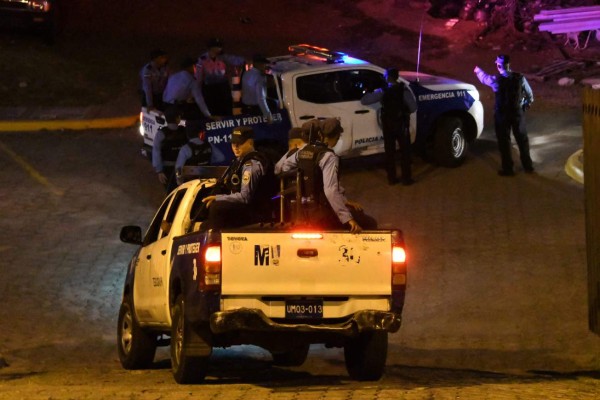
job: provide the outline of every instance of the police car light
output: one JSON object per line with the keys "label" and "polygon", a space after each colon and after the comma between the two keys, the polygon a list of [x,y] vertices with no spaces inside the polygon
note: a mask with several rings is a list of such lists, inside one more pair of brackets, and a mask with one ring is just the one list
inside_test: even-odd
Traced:
{"label": "police car light", "polygon": [[306,240],[315,239],[323,239],[323,234],[319,233],[314,233],[298,232],[292,234],[292,239],[302,239]]}
{"label": "police car light", "polygon": [[330,51],[329,49],[307,44],[289,45],[288,49],[292,55],[304,55],[313,56],[326,61],[329,63],[343,63],[346,56],[346,54],[341,52]]}

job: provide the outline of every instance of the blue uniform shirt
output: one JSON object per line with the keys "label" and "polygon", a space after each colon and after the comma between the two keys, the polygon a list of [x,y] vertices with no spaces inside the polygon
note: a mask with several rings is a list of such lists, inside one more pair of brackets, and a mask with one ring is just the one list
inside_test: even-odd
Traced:
{"label": "blue uniform shirt", "polygon": [[268,119],[271,115],[271,112],[268,107],[266,99],[266,76],[259,70],[253,67],[242,76],[242,103],[248,106],[259,106],[264,117]]}
{"label": "blue uniform shirt", "polygon": [[188,70],[182,70],[170,76],[163,94],[163,102],[170,104],[174,104],[187,102],[189,99],[193,98],[203,115],[207,117],[211,116],[204,99],[201,88],[199,84]]}
{"label": "blue uniform shirt", "polygon": [[153,94],[159,94],[164,91],[168,78],[168,71],[166,67],[159,67],[152,61],[145,65],[140,72],[140,77],[146,101],[147,107],[154,107],[153,100]]}
{"label": "blue uniform shirt", "polygon": [[[488,74],[484,72],[480,67],[476,71],[476,75],[481,83],[491,87],[495,94],[499,89],[498,76],[500,74],[492,75]],[[532,104],[534,100],[532,90],[524,75],[522,78],[522,85],[524,98],[521,105],[524,103],[528,104]],[[507,77],[514,73],[511,71],[506,71],[502,76]]]}
{"label": "blue uniform shirt", "polygon": [[261,163],[256,160],[252,159],[246,162],[243,166],[241,175],[241,187],[239,192],[225,195],[216,195],[215,201],[226,201],[238,203],[250,204],[253,197],[258,186],[259,179],[265,175],[265,171]]}

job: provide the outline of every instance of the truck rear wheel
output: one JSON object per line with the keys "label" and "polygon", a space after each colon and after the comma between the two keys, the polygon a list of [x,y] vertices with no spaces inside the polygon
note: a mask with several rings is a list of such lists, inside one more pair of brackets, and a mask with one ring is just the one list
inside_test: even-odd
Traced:
{"label": "truck rear wheel", "polygon": [[303,364],[306,360],[309,351],[310,345],[307,344],[305,345],[298,346],[286,351],[280,352],[271,352],[273,360],[273,364],[279,366],[299,366]]}
{"label": "truck rear wheel", "polygon": [[119,311],[118,323],[117,340],[119,358],[123,368],[131,370],[149,368],[153,362],[157,346],[157,335],[146,331],[141,328],[134,315],[131,298],[128,294],[124,298]]}
{"label": "truck rear wheel", "polygon": [[457,167],[462,164],[466,156],[467,147],[467,143],[462,121],[459,117],[443,117],[439,122],[436,129],[434,137],[434,151],[436,163],[446,167]]}
{"label": "truck rear wheel", "polygon": [[367,331],[360,334],[357,338],[351,339],[344,345],[344,351],[346,368],[351,378],[355,380],[364,381],[374,381],[380,379],[384,371],[387,355],[388,339],[387,332],[383,331]]}
{"label": "truck rear wheel", "polygon": [[171,367],[174,378],[177,383],[182,384],[200,383],[204,380],[208,367],[209,357],[201,356],[191,356],[187,355],[186,346],[189,342],[190,333],[190,326],[186,323],[184,315],[184,300],[182,295],[180,295],[171,311],[172,315],[172,324],[170,349],[171,359]]}

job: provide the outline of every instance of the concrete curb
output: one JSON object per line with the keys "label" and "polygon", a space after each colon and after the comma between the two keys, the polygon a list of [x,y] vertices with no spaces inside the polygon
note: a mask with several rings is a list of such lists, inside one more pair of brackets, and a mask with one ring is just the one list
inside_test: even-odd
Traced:
{"label": "concrete curb", "polygon": [[109,118],[103,118],[80,120],[66,120],[12,121],[0,121],[0,132],[19,132],[30,131],[53,130],[75,130],[98,129],[110,129],[125,128],[133,126],[139,119],[139,114],[133,116],[129,116]]}
{"label": "concrete curb", "polygon": [[583,150],[579,150],[572,154],[568,159],[565,165],[565,171],[567,175],[579,183],[584,184],[583,159]]}

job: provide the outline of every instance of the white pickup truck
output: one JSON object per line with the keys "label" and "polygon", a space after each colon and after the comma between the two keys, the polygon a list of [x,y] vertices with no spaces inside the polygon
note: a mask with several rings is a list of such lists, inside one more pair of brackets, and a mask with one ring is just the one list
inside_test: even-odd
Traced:
{"label": "white pickup truck", "polygon": [[[379,118],[380,104],[362,105],[359,100],[366,92],[384,86],[383,68],[345,54],[309,45],[294,45],[289,47],[290,54],[278,57],[272,57],[268,77],[268,98],[276,120],[273,124],[267,124],[263,118],[241,115],[226,117],[221,121],[208,122],[205,127],[209,142],[231,157],[231,151],[228,143],[232,129],[243,124],[252,126],[258,141],[285,146],[287,142],[287,132],[291,126],[300,126],[309,119],[336,117],[340,118],[344,133],[334,150],[342,157],[352,157],[383,152],[383,139]],[[416,96],[418,109],[411,117],[411,139],[418,152],[426,155],[441,165],[451,167],[459,166],[465,158],[468,144],[480,136],[483,129],[483,107],[477,89],[473,85],[446,78],[412,72],[400,71],[400,79],[408,85]],[[140,132],[144,139],[143,154],[149,156],[156,130],[166,122],[160,114],[142,109],[140,120]],[[229,158],[222,163],[228,165]]]}
{"label": "white pickup truck", "polygon": [[[322,343],[329,347],[343,347],[347,369],[351,378],[359,380],[378,380],[383,374],[387,357],[388,334],[398,331],[405,297],[407,270],[403,236],[400,230],[375,230],[354,234],[344,231],[325,231],[301,228],[288,221],[254,225],[234,230],[212,231],[194,231],[196,215],[202,200],[218,182],[215,178],[189,181],[180,186],[165,199],[143,237],[139,226],[125,226],[121,232],[121,241],[140,245],[128,268],[118,320],[118,353],[123,367],[127,369],[149,368],[153,362],[157,346],[170,343],[172,372],[177,383],[194,383],[203,381],[209,367],[212,348],[248,344],[260,346],[270,351],[275,365],[301,365],[307,357],[310,344]],[[203,176],[214,175],[204,170]]]}

